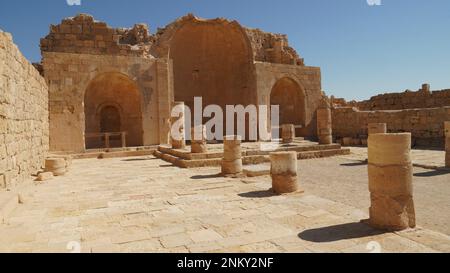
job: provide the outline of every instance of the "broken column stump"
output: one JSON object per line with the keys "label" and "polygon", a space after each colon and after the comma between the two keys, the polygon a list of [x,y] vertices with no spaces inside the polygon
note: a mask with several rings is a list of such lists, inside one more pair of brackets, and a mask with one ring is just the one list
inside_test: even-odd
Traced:
{"label": "broken column stump", "polygon": [[175,124],[181,125],[179,130],[176,135],[172,134],[174,132],[171,132],[171,143],[173,149],[183,149],[186,147],[185,134],[185,116],[184,114],[185,106],[184,102],[174,102],[174,108],[178,108],[181,109],[178,117],[172,117],[171,120],[172,127]]}
{"label": "broken column stump", "polygon": [[287,144],[291,143],[294,141],[295,137],[295,126],[292,124],[285,124],[283,125],[282,126],[282,143]]}
{"label": "broken column stump", "polygon": [[353,138],[351,137],[344,137],[341,142],[342,146],[351,146],[353,142]]}
{"label": "broken column stump", "polygon": [[374,134],[383,134],[387,133],[387,124],[385,123],[369,123],[368,126],[368,133],[369,135]]}
{"label": "broken column stump", "polygon": [[38,179],[36,180],[41,182],[49,180],[53,178],[54,176],[52,172],[42,172],[44,173],[39,173],[37,178]]}
{"label": "broken column stump", "polygon": [[319,143],[325,145],[332,144],[332,121],[331,110],[332,109],[328,108],[317,109],[317,128]]}
{"label": "broken column stump", "polygon": [[279,194],[283,194],[296,192],[300,191],[298,180],[297,167],[297,152],[274,152],[270,154],[271,168],[272,188],[275,193]]}
{"label": "broken column stump", "polygon": [[224,143],[224,156],[222,162],[222,175],[233,175],[242,173],[243,168],[241,144],[241,136],[225,136]]}
{"label": "broken column stump", "polygon": [[445,148],[446,152],[445,165],[447,168],[450,168],[450,121],[446,121],[444,125],[445,137]]}
{"label": "broken column stump", "polygon": [[52,159],[59,158],[64,159],[65,161],[66,167],[66,171],[70,171],[69,170],[72,164],[73,159],[71,155],[63,155],[51,154],[50,153],[49,158],[54,158]]}
{"label": "broken column stump", "polygon": [[61,176],[65,174],[67,170],[67,163],[65,159],[63,158],[47,158],[45,161],[45,172],[49,172],[53,173],[54,176]]}
{"label": "broken column stump", "polygon": [[206,126],[200,125],[202,126],[198,126],[191,128],[191,153],[206,153],[207,151],[207,143],[206,138],[207,140],[206,131]]}
{"label": "broken column stump", "polygon": [[373,134],[369,136],[368,147],[368,165],[369,187],[371,198],[370,216],[369,223],[372,226],[379,229],[391,231],[397,231],[415,227],[415,212],[413,198],[413,187],[412,183],[413,173],[413,168],[411,158],[411,133],[402,133],[400,134]]}

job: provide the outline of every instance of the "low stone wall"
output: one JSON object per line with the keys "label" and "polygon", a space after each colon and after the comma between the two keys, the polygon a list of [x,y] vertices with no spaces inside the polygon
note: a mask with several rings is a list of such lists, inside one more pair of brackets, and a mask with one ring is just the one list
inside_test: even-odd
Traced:
{"label": "low stone wall", "polygon": [[45,157],[48,151],[49,143],[48,100],[48,88],[46,83],[39,73],[25,58],[13,42],[11,35],[0,31],[0,188],[15,186],[43,167]]}
{"label": "low stone wall", "polygon": [[417,109],[382,111],[360,111],[355,108],[347,107],[337,108],[333,109],[333,136],[337,139],[341,139],[345,137],[358,138],[364,139],[368,136],[367,127],[368,123],[387,123],[387,128],[389,133],[407,132],[412,132],[413,146],[444,147],[444,122],[450,120],[450,106],[448,107]]}
{"label": "low stone wall", "polygon": [[430,92],[424,92],[422,89],[417,92],[412,92],[396,93],[384,94],[373,97],[369,100],[360,102],[358,102],[356,106],[361,110],[399,110],[406,109],[429,108],[434,108],[441,107],[450,106],[450,89],[442,90]]}
{"label": "low stone wall", "polygon": [[332,97],[331,99],[332,103],[335,107],[355,107],[362,111],[389,110],[419,109],[426,108],[436,108],[450,106],[450,89],[431,91],[429,84],[423,84],[421,89],[417,91],[412,91],[408,90],[401,93],[390,93],[380,94],[372,97],[368,100],[360,101],[353,101],[347,102],[345,99]]}

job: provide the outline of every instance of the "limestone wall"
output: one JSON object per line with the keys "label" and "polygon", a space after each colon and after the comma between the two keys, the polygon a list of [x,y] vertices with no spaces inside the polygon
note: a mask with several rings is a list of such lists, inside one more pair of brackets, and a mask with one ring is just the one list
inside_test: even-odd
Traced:
{"label": "limestone wall", "polygon": [[334,106],[347,107],[355,107],[361,110],[367,111],[380,110],[398,110],[409,109],[432,108],[450,106],[450,89],[431,91],[428,89],[430,88],[428,84],[424,84],[418,91],[410,91],[408,90],[402,93],[387,93],[378,95],[373,97],[368,100],[356,102],[356,101],[347,102],[343,99],[339,98],[332,98]]}
{"label": "limestone wall", "polygon": [[450,106],[450,89],[446,89],[448,90],[443,90],[431,92],[422,92],[420,91],[416,92],[394,93],[379,95],[374,97],[367,101],[359,102],[357,105],[360,110],[398,110],[405,109],[428,108],[434,108],[439,107]]}
{"label": "limestone wall", "polygon": [[304,61],[298,54],[295,49],[289,46],[287,35],[279,34],[275,34],[262,31],[258,29],[253,29],[245,28],[246,33],[249,38],[253,51],[255,61],[264,62],[283,64],[296,65],[304,66]]}
{"label": "limestone wall", "polygon": [[112,28],[103,22],[95,21],[91,15],[81,14],[71,18],[66,18],[58,25],[50,25],[50,32],[45,38],[41,39],[40,45],[43,52],[58,52],[73,53],[102,54],[128,56],[150,57],[149,51],[153,41],[153,36],[150,35],[147,25],[143,24],[138,24],[129,29],[123,28]]}
{"label": "limestone wall", "polygon": [[348,137],[358,138],[367,136],[367,123],[387,123],[388,133],[407,132],[412,132],[413,145],[420,146],[425,146],[444,147],[444,122],[450,120],[450,107],[419,109],[396,110],[384,111],[360,111],[355,108],[349,107],[333,108],[333,136],[337,139]]}
{"label": "limestone wall", "polygon": [[0,188],[14,186],[38,171],[42,166],[49,147],[48,97],[48,89],[44,79],[40,76],[38,71],[26,60],[12,40],[11,35],[0,31]]}
{"label": "limestone wall", "polygon": [[[112,92],[116,92],[117,97],[120,90],[115,91],[115,88],[123,89],[130,81],[139,91],[140,107],[142,114],[139,126],[142,133],[143,146],[164,143],[168,143],[170,104],[173,99],[173,94],[171,82],[171,62],[166,59],[153,60],[144,58],[136,57],[78,54],[51,52],[43,52],[43,59],[44,74],[49,86],[50,134],[50,151],[84,152],[85,148],[85,99],[86,91],[91,83],[96,82],[101,85],[97,88],[102,89],[102,84]],[[117,79],[117,73],[127,79],[126,83],[110,87]],[[111,96],[105,96],[105,101],[100,103],[113,104],[117,101],[108,101],[115,96],[111,94]],[[99,77],[105,80],[99,83],[96,81]],[[131,124],[135,127],[139,124]],[[125,95],[122,99],[127,99]]]}

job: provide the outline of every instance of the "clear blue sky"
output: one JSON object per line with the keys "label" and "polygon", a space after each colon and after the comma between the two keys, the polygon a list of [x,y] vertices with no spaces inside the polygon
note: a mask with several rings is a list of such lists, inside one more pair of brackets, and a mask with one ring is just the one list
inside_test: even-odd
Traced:
{"label": "clear blue sky", "polygon": [[89,13],[115,27],[129,27],[138,22],[148,23],[153,34],[157,27],[162,27],[179,17],[190,12],[205,18],[224,17],[237,20],[245,26],[262,29],[266,31],[288,34],[291,44],[305,60],[307,65],[322,67],[323,89],[329,94],[350,99],[365,99],[382,92],[402,91],[406,89],[417,90],[422,83],[429,82],[433,90],[450,88],[450,0],[381,0],[382,6],[369,6],[366,0],[117,0],[82,0],[82,6],[68,6],[65,0],[11,0],[2,2],[0,8],[0,28],[13,34],[15,41],[28,59],[34,62],[40,60],[39,39],[47,34],[50,23],[57,24],[65,17],[73,16],[80,12]]}

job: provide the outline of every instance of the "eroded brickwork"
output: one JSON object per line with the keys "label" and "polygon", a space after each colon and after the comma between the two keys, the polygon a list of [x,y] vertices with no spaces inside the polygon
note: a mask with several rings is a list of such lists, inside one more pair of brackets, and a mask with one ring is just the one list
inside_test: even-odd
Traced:
{"label": "eroded brickwork", "polygon": [[59,25],[50,25],[50,34],[41,40],[41,51],[46,52],[81,53],[90,54],[102,54],[126,56],[146,57],[150,57],[149,51],[154,39],[149,33],[148,25],[142,24],[137,24],[132,28],[111,28],[106,23],[97,21],[90,15],[84,14],[80,14],[75,17],[63,19]]}
{"label": "eroded brickwork", "polygon": [[38,71],[27,61],[13,42],[11,35],[0,31],[0,188],[11,187],[21,182],[43,167],[44,160],[49,148],[48,96],[48,89],[44,79],[40,75]]}
{"label": "eroded brickwork", "polygon": [[245,30],[248,36],[252,46],[254,55],[254,60],[256,61],[273,63],[304,66],[304,61],[293,48],[289,46],[288,39],[286,35],[280,34],[275,34],[262,31],[258,29],[252,29],[246,28]]}

